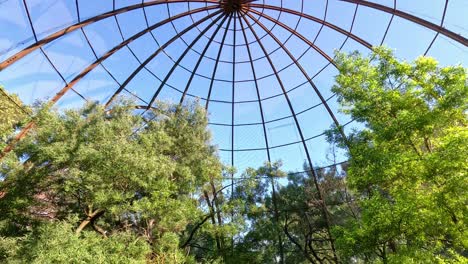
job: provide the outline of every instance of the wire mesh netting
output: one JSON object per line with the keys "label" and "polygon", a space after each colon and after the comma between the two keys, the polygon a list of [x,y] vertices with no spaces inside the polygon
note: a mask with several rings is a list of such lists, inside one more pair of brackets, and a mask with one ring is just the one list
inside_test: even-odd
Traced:
{"label": "wire mesh netting", "polygon": [[0,82],[9,91],[18,94],[24,102],[30,104],[37,100],[51,100],[61,108],[77,107],[88,101],[110,102],[120,95],[132,96],[139,105],[138,113],[148,110],[156,100],[167,100],[177,103],[197,99],[208,109],[214,144],[218,145],[220,158],[227,164],[235,166],[241,173],[247,166],[258,167],[265,161],[282,160],[286,171],[302,171],[304,163],[316,166],[325,166],[346,160],[346,156],[338,153],[332,156],[323,132],[333,124],[344,126],[345,133],[362,126],[340,112],[335,96],[331,91],[337,71],[333,59],[335,50],[346,52],[357,50],[365,54],[371,52],[373,46],[386,45],[394,49],[400,59],[412,59],[423,54],[437,58],[443,65],[458,64],[466,65],[468,61],[467,44],[468,24],[463,11],[468,9],[468,2],[464,0],[402,1],[393,0],[377,1],[343,0],[290,1],[274,0],[157,0],[151,1],[105,0],[5,0],[0,2]]}

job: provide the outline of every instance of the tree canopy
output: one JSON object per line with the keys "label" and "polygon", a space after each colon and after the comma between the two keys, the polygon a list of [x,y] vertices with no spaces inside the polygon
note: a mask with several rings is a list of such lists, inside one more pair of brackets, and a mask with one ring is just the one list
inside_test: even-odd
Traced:
{"label": "tree canopy", "polygon": [[[363,126],[344,136],[342,127],[333,127],[326,132],[332,155],[338,146],[346,152],[347,162],[322,168],[304,162],[304,172],[285,172],[280,161],[266,162],[263,166],[236,173],[235,169],[222,164],[211,141],[206,112],[195,101],[181,106],[158,102],[154,109],[138,115],[131,101],[122,100],[108,109],[98,104],[89,104],[80,109],[60,111],[41,105],[33,107],[35,126],[24,140],[20,141],[0,164],[0,262],[15,263],[466,263],[468,254],[467,209],[468,134],[467,125],[468,91],[467,70],[460,66],[441,67],[433,58],[421,57],[412,62],[400,61],[387,48],[377,48],[371,55],[337,53],[335,58],[339,73],[333,88],[343,111]],[[31,110],[20,111],[21,102],[14,95],[2,96],[1,134],[5,141],[23,122]]]}
{"label": "tree canopy", "polygon": [[[114,246],[124,247],[112,253],[116,262],[127,262],[127,255],[120,256],[120,252],[125,252],[141,262],[148,257],[145,253],[152,252],[153,258],[170,259],[183,263],[185,256],[179,248],[179,243],[185,236],[186,226],[203,213],[197,206],[195,195],[210,178],[221,177],[221,166],[212,147],[208,144],[210,136],[206,128],[206,116],[201,108],[195,105],[180,107],[161,104],[155,113],[144,117],[132,114],[133,106],[126,104],[114,106],[110,112],[99,105],[91,105],[79,110],[69,110],[62,114],[55,111],[42,110],[37,118],[36,127],[26,138],[17,145],[13,153],[18,159],[3,164],[1,171],[4,178],[0,185],[4,193],[0,200],[2,233],[27,234],[31,227],[35,232],[28,236],[23,246],[27,248],[32,259],[48,262],[60,262],[67,253],[51,245],[74,244],[72,250],[80,250],[74,256],[78,262],[88,260],[88,247],[104,247],[94,251],[104,261]],[[41,226],[52,221],[63,224]],[[130,243],[133,248],[128,252],[125,245]],[[95,233],[99,234],[106,239],[98,239]],[[53,235],[43,235],[44,231]],[[63,236],[58,235],[63,230]]]}
{"label": "tree canopy", "polygon": [[368,260],[396,263],[416,262],[433,263],[458,260],[466,261],[468,237],[465,219],[467,212],[468,131],[467,125],[468,90],[466,69],[460,66],[440,67],[433,58],[421,57],[410,63],[397,60],[388,49],[380,48],[368,58],[356,53],[348,55],[338,54],[337,59],[340,71],[333,90],[337,94],[344,111],[366,126],[363,130],[354,132],[346,140],[337,133],[329,137],[331,141],[348,148],[349,166],[347,181],[354,191],[359,207],[359,218],[350,218],[345,225],[335,228],[337,243],[345,258],[357,257]]}
{"label": "tree canopy", "polygon": [[8,138],[13,132],[27,118],[30,111],[29,107],[25,106],[18,97],[14,94],[8,93],[0,84],[0,148],[3,149],[7,142]]}

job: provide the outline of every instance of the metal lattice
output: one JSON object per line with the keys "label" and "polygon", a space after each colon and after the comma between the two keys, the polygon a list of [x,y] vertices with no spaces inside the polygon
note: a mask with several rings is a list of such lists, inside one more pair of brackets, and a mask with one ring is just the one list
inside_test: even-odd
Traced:
{"label": "metal lattice", "polygon": [[343,134],[359,124],[339,112],[335,96],[330,91],[336,71],[333,50],[370,52],[373,46],[383,44],[397,48],[397,54],[403,58],[412,58],[421,54],[434,56],[444,63],[468,63],[466,20],[462,15],[468,8],[464,0],[426,1],[396,1],[328,0],[317,1],[247,0],[210,0],[98,1],[72,0],[22,1],[7,0],[0,3],[0,80],[7,89],[19,94],[27,104],[37,99],[45,99],[62,107],[72,107],[90,100],[97,100],[108,105],[119,95],[133,96],[139,105],[137,112],[150,110],[157,99],[167,99],[180,103],[198,98],[210,113],[210,125],[223,160],[241,170],[248,166],[259,166],[262,162],[283,159],[287,170],[300,171],[304,162],[316,166],[342,162],[344,156],[334,160],[326,159],[327,149],[323,132],[333,124],[343,128]]}

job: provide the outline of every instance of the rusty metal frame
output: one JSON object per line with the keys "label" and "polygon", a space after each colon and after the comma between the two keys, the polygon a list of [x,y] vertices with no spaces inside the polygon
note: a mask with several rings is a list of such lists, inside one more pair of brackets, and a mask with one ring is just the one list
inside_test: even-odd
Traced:
{"label": "rusty metal frame", "polygon": [[[86,101],[86,98],[73,88],[74,86],[93,70],[100,65],[119,86],[107,102],[106,107],[124,90],[131,93],[125,88],[142,69],[146,69],[161,82],[149,103],[135,94],[131,94],[147,105],[136,107],[146,111],[150,109],[165,85],[181,93],[180,105],[187,95],[193,96],[188,91],[195,75],[210,79],[210,84],[207,97],[205,106],[207,110],[210,102],[221,102],[231,104],[231,123],[221,124],[209,123],[213,125],[231,126],[231,149],[219,149],[231,153],[231,166],[235,165],[235,152],[265,150],[269,161],[271,161],[270,150],[294,144],[302,144],[319,197],[323,214],[328,224],[328,210],[322,193],[317,182],[317,176],[307,142],[310,140],[324,135],[324,133],[305,138],[297,116],[322,104],[346,140],[342,128],[354,121],[354,119],[341,126],[327,102],[335,95],[325,99],[312,79],[330,64],[337,67],[332,58],[314,44],[325,26],[347,37],[340,46],[340,50],[350,38],[368,49],[373,49],[372,44],[352,33],[353,28],[359,6],[365,6],[391,15],[381,42],[383,43],[396,16],[436,32],[424,54],[428,53],[440,34],[468,47],[467,38],[443,27],[449,1],[446,0],[441,21],[439,25],[397,9],[397,1],[393,1],[394,8],[365,0],[339,0],[343,2],[355,4],[353,19],[349,31],[343,28],[327,21],[328,0],[326,0],[325,13],[323,19],[304,13],[303,8],[299,11],[285,8],[282,1],[280,6],[258,4],[253,0],[239,0],[242,8],[223,7],[224,0],[153,0],[117,9],[113,0],[113,10],[81,21],[79,6],[79,0],[75,0],[78,22],[66,28],[55,32],[39,40],[36,34],[27,3],[23,0],[26,13],[35,42],[0,63],[0,72],[38,49],[66,85],[48,102],[53,105],[70,89]],[[75,77],[68,83],[44,50],[44,46],[78,29],[81,30],[96,60]],[[110,17],[114,18],[123,41],[99,58],[90,42],[84,28],[93,23]],[[236,103],[235,98],[236,83],[244,81],[254,81],[257,99],[250,102],[258,102],[262,123],[235,124]],[[111,73],[102,62],[126,46],[139,63],[138,67],[132,72],[122,84]],[[187,46],[178,59],[174,60],[167,54],[174,63],[162,80],[145,66],[177,39],[181,39]],[[267,123],[274,122],[292,117],[301,140],[275,146],[270,146],[266,127]],[[266,148],[234,149],[235,126],[262,125]],[[125,40],[118,19],[116,15],[142,8],[147,28]],[[236,41],[236,23],[238,19],[244,40],[254,80],[236,81],[236,65],[242,62],[236,60],[236,50],[240,45]],[[296,113],[288,95],[289,92],[308,83],[322,102]],[[265,121],[262,101],[278,96],[284,96],[292,115]],[[157,45],[157,50],[142,63],[128,44],[149,32]],[[311,47],[329,62],[312,78],[298,61]],[[305,82],[287,91],[278,73],[294,64],[306,78]],[[232,64],[232,80],[217,80],[216,76],[219,62],[227,62],[220,59],[224,46],[232,46],[232,61],[226,61]],[[211,100],[211,94],[215,80],[232,83],[231,101]],[[166,3],[169,14],[169,18],[150,26],[148,20],[145,8]],[[272,96],[261,98],[258,80],[274,76],[283,92]],[[166,83],[178,66],[190,72],[190,78],[182,91]],[[310,41],[296,30],[301,18],[319,23],[320,28],[314,39]],[[152,30],[170,22],[176,31],[175,36],[161,46]],[[310,47],[296,58],[285,44],[294,35]],[[281,48],[293,62],[278,71],[270,55]],[[254,65],[254,61],[266,58],[274,73],[258,78]],[[13,148],[17,141],[24,137],[35,124],[33,118],[0,154],[0,159]],[[196,73],[205,57],[215,61],[211,78]],[[179,64],[191,49],[199,56],[194,68],[190,69]],[[300,17],[295,29],[278,20],[282,12]],[[177,19],[189,16],[194,23],[178,33],[173,22]],[[187,3],[189,7],[187,12],[174,15],[170,14],[171,3]],[[285,42],[281,42],[272,31],[276,25],[292,33]],[[280,47],[268,53],[262,41],[265,36],[270,36]],[[216,59],[205,56],[212,42],[221,43]],[[254,59],[249,45],[254,42],[258,43],[264,54],[261,58]],[[192,29],[200,31],[190,45],[181,37]],[[192,48],[203,36],[209,38],[201,53]],[[195,22],[192,14],[206,11],[209,15]],[[265,10],[280,11],[277,19],[265,14]],[[257,24],[266,34],[259,37],[252,26]],[[221,42],[215,39],[228,18]],[[225,43],[228,31],[233,31],[233,44]],[[205,3],[204,7],[191,10],[190,3]],[[268,29],[259,19],[263,18],[273,23],[273,27]],[[232,174],[230,178],[224,178],[231,181],[231,195],[237,178]],[[251,31],[255,39],[249,43],[246,33],[247,29]],[[198,26],[209,19],[212,21],[201,31]],[[328,233],[331,249],[335,253],[332,234]],[[211,37],[204,35],[216,24],[216,28]],[[273,192],[273,200],[275,200],[274,180],[272,180]],[[219,8],[218,12],[207,12]],[[283,248],[280,241],[280,253]],[[215,24],[222,18],[222,23]],[[234,23],[230,30],[232,19]],[[243,20],[248,26],[244,27]],[[248,16],[253,23],[249,23]]]}
{"label": "rusty metal frame", "polygon": [[199,67],[203,59],[205,54],[211,45],[214,39],[221,28],[227,17],[229,17],[229,19],[228,24],[229,24],[232,18],[232,14],[227,16],[226,17],[220,24],[216,29],[213,34],[208,41],[207,45],[205,47],[200,55],[187,83],[183,93],[180,100],[179,104],[182,104],[190,86],[195,75],[195,74]]}
{"label": "rusty metal frame", "polygon": [[[183,35],[188,32],[196,26],[204,22],[208,19],[212,17],[221,13],[223,11],[219,10],[189,26],[168,41],[158,49],[151,55],[132,72],[129,76],[122,84],[106,103],[107,104],[104,105],[109,106],[110,104],[120,93],[137,74],[151,61],[162,51],[168,46]],[[206,10],[206,8],[201,8],[201,12],[202,11]],[[194,13],[189,11],[187,12],[184,13]]]}
{"label": "rusty metal frame", "polygon": [[[290,100],[283,83],[277,72],[273,62],[269,56],[266,56],[267,59],[274,73],[286,100],[289,108],[293,116],[294,121],[299,133],[300,138],[305,151],[308,164],[311,169],[313,181],[319,195],[319,200],[321,201],[323,214],[327,224],[328,236],[333,254],[337,263],[338,258],[337,257],[333,238],[330,232],[329,219],[329,215],[327,207],[320,187],[319,186],[318,179],[315,171],[313,165],[307,145],[299,122],[295,113],[295,111]],[[258,36],[255,31],[251,26],[249,22],[245,17],[246,16],[241,16],[244,20],[249,29],[254,36],[257,40],[263,52],[267,55],[267,52],[262,42],[258,40]]]}
{"label": "rusty metal frame", "polygon": [[[0,64],[0,72],[6,68],[19,60],[27,55],[49,43],[65,35],[88,25],[112,16],[113,16],[130,11],[144,7],[152,6],[162,4],[170,3],[191,2],[207,2],[215,4],[218,4],[218,2],[214,0],[157,0],[155,1],[145,2],[141,4],[137,4],[110,11],[85,20],[75,24],[51,34],[40,40],[37,39],[36,35],[32,26],[32,22],[30,22],[36,42],[19,52],[11,56],[2,62]],[[29,11],[27,11],[27,15],[30,21],[30,19]]]}
{"label": "rusty metal frame", "polygon": [[[210,56],[205,56],[205,58],[216,62],[217,61],[230,64],[233,61],[222,59],[217,59]],[[229,82],[230,84],[231,80],[225,79],[216,79],[215,77],[215,81]],[[207,76],[200,74],[195,74],[202,77],[211,80],[211,78]],[[227,42],[223,43],[223,46],[230,47],[233,45],[230,43],[225,43]],[[199,54],[200,56],[200,52],[195,49],[192,49],[193,52]],[[219,44],[221,44],[221,42],[216,40],[216,39],[212,41]],[[238,63],[246,63],[249,61],[238,61]],[[190,69],[185,68],[183,65],[180,66],[190,72]],[[184,39],[180,39],[187,45],[188,45],[186,41]],[[266,34],[259,38],[262,39],[268,35]],[[242,44],[238,44],[237,47],[242,46],[244,45]],[[255,61],[263,58],[257,58],[253,60]],[[234,31],[231,29],[227,28],[228,31]],[[178,30],[174,27],[173,27],[176,31]],[[275,25],[274,24],[273,28],[277,26]],[[242,82],[242,80],[240,81],[236,81],[238,82]],[[296,29],[297,27],[299,25],[296,25]],[[255,41],[252,41],[250,44]],[[193,19],[192,17],[192,21],[194,21]],[[197,29],[199,31],[198,26]],[[205,36],[205,37],[209,38],[206,36]]]}
{"label": "rusty metal frame", "polygon": [[430,29],[447,37],[455,41],[456,41],[465,46],[468,46],[468,39],[458,34],[443,27],[408,13],[402,11],[395,8],[391,8],[387,6],[363,0],[339,0],[341,1],[360,5],[369,7],[389,14],[392,14],[420,25],[426,28]]}
{"label": "rusty metal frame", "polygon": [[[301,72],[309,83],[313,89],[315,93],[319,98],[323,105],[326,109],[336,126],[339,130],[343,138],[347,141],[345,133],[342,129],[340,124],[327,102],[320,91],[315,84],[312,79],[306,71],[294,56],[284,44],[273,34],[267,29],[263,23],[254,18],[252,15],[244,11],[244,20],[246,14],[251,20],[256,22],[264,31],[268,33],[271,38],[282,48],[295,65]],[[289,31],[290,29],[290,28],[282,23],[278,22],[279,25]],[[271,21],[271,17],[267,15],[263,14],[261,16]],[[302,36],[298,32],[290,31],[292,33],[297,36]],[[336,66],[332,58],[329,62]],[[306,44],[313,45],[313,43],[306,42]],[[318,47],[317,49],[321,51]],[[301,40],[305,37],[302,37]]]}
{"label": "rusty metal frame", "polygon": [[[232,44],[228,43],[224,43],[225,46],[232,46]],[[221,44],[221,42],[216,40],[213,41],[216,43]],[[210,59],[215,60],[215,58],[209,57],[206,58]],[[252,0],[254,1],[248,1],[250,2],[254,2],[259,0]],[[195,22],[193,18],[193,16],[191,16],[193,22]],[[228,62],[230,61],[225,61],[221,60],[221,62]],[[281,7],[282,5],[283,0],[281,0]],[[199,31],[201,30],[197,28],[198,32]],[[264,36],[260,38],[261,39],[263,39]],[[263,10],[262,8],[262,14],[263,12],[264,8]],[[190,4],[189,2],[188,5]],[[229,29],[228,27],[227,29]],[[279,19],[279,16],[278,17]]]}
{"label": "rusty metal frame", "polygon": [[[359,37],[346,30],[342,29],[342,28],[331,23],[308,14],[299,12],[298,11],[285,8],[281,8],[274,6],[268,5],[252,4],[251,4],[246,7],[263,8],[278,11],[280,11],[301,17],[305,18],[310,20],[328,27],[342,34],[351,38],[367,48],[372,49],[372,45],[366,41]],[[258,13],[259,12],[253,9],[248,9],[249,12]]]}
{"label": "rusty metal frame", "polygon": [[[126,86],[141,69],[145,68],[161,82],[159,92],[165,84],[169,87],[181,93],[181,104],[187,95],[196,97],[187,92],[195,75],[210,79],[210,85],[207,98],[202,98],[206,103],[207,110],[210,102],[219,102],[232,104],[231,124],[211,124],[230,126],[232,135],[231,147],[232,163],[234,163],[234,151],[245,151],[234,149],[234,126],[263,124],[267,153],[268,157],[270,149],[264,124],[296,116],[319,105],[318,104],[300,112],[273,120],[265,121],[262,106],[262,101],[275,97],[284,95],[282,93],[264,98],[260,98],[257,75],[254,73],[254,80],[235,80],[236,55],[231,62],[233,66],[233,80],[219,80],[232,83],[232,101],[212,100],[211,95],[223,46],[231,46],[231,43],[224,43],[230,27],[233,11],[226,26],[211,78],[197,73],[199,67],[203,58],[207,58],[206,53],[211,42],[220,42],[215,39],[216,32],[209,41],[201,53],[193,50],[200,55],[195,67],[191,72],[190,78],[184,90],[180,90],[166,83],[171,74],[166,75],[162,82],[160,78],[145,66],[149,61],[142,62],[138,59],[133,51],[127,44],[144,34],[149,32],[159,47],[157,53],[164,52],[164,48],[173,42],[160,45],[153,33],[147,19],[145,8],[151,6],[165,4],[169,7],[171,3],[187,3],[189,11],[184,13],[191,17],[195,9],[190,10],[190,3],[205,3],[204,7],[199,9],[209,10],[219,8],[223,1],[215,0],[154,0],[132,5],[116,9],[114,0],[113,1],[113,10],[81,21],[79,6],[79,0],[75,0],[78,22],[66,28],[53,33],[42,39],[38,39],[25,0],[23,0],[29,22],[35,41],[36,42],[0,63],[0,71],[6,68],[35,50],[40,50],[51,66],[66,85],[50,102],[54,103],[60,99],[66,91],[72,90],[83,99],[87,99],[72,87],[96,67],[101,65],[104,69],[119,86],[118,90],[113,94],[107,105],[123,90],[127,91]],[[259,18],[264,18],[283,28],[306,43],[333,64],[333,59],[314,45],[323,27],[328,27],[346,36],[346,40],[341,44],[342,48],[345,44],[349,37],[367,48],[372,49],[372,45],[365,40],[353,34],[352,30],[357,10],[360,5],[390,14],[391,17],[382,39],[383,43],[395,16],[399,17],[417,24],[436,32],[424,55],[427,54],[440,34],[461,43],[464,47],[468,45],[468,40],[464,37],[443,27],[448,5],[448,0],[445,1],[445,5],[440,25],[435,24],[406,12],[397,9],[396,0],[393,1],[393,7],[387,6],[364,0],[341,0],[339,1],[355,4],[356,8],[350,30],[346,30],[327,21],[328,0],[326,1],[325,12],[323,19],[304,13],[302,8],[300,11],[286,8],[281,1],[281,6],[274,6],[249,0],[241,3],[254,25],[259,23]],[[113,49],[102,56],[98,57],[86,34],[84,28],[88,25],[113,16],[116,21],[121,36],[124,38],[116,15],[142,8],[147,27],[145,33],[138,36],[135,35],[119,44],[117,50]],[[65,79],[43,49],[44,45],[52,42],[77,29],[81,30],[96,59],[94,63],[86,68],[68,84]],[[262,123],[234,124],[234,118],[235,103],[244,103],[234,101],[234,89],[236,82],[255,81],[258,99],[244,102],[258,102],[262,119]],[[127,47],[141,65],[134,75],[129,77],[122,85],[102,63],[107,58],[123,47]],[[272,10],[291,14],[320,24],[320,28],[314,40],[309,40],[293,29],[280,21],[265,14],[263,10]],[[298,61],[300,58],[293,58],[291,52],[286,50],[285,43],[280,43],[271,30],[258,24],[267,33],[256,41],[261,41],[264,36],[270,35],[285,51],[293,62],[275,73],[278,73],[294,64],[299,68],[308,81],[286,92],[286,94],[306,83],[310,84],[331,116],[337,126],[340,127],[327,102],[332,96],[326,99],[321,96],[319,91],[313,82],[315,76],[309,77]],[[173,23],[172,18],[181,17],[180,14],[169,17],[166,21]],[[249,56],[252,70],[254,72],[252,56]],[[233,51],[240,45],[233,42]],[[273,73],[259,78],[266,78],[276,74]],[[242,23],[240,16],[233,19]],[[143,99],[132,93],[132,95],[146,103]],[[182,65],[178,65],[187,71],[191,70]],[[183,36],[176,29],[177,37]],[[222,28],[226,18],[218,26]],[[271,53],[267,53],[261,59],[268,57]],[[247,50],[249,43],[246,39],[245,44]],[[181,62],[172,60],[176,63],[173,68]],[[245,34],[245,27],[240,29]],[[250,13],[257,15],[254,18]],[[319,73],[328,66],[327,64]],[[195,28],[200,31],[197,25]],[[151,101],[147,107],[151,106]]]}
{"label": "rusty metal frame", "polygon": [[[151,30],[167,23],[173,20],[186,16],[190,14],[197,13],[203,11],[207,9],[213,9],[218,7],[213,5],[212,7],[207,7],[191,10],[169,18],[153,25],[153,26],[142,31],[134,35],[130,38],[116,46],[87,67],[70,82],[65,85],[47,104],[51,105],[55,104],[60,98],[83,78],[103,61],[129,43],[143,35],[147,32]],[[11,151],[16,143],[20,140],[26,136],[30,129],[34,127],[34,120],[32,120],[16,135],[10,144],[6,146],[0,155],[1,160],[7,153]],[[223,11],[217,11],[209,16],[202,19],[198,21],[198,23],[192,25],[187,28],[184,33],[188,32],[190,30],[197,25],[202,23],[211,17],[217,15]],[[172,39],[158,49],[153,55],[155,56],[163,49],[171,43],[181,35],[177,35]],[[124,84],[119,87],[118,92],[125,88]],[[108,105],[116,95],[117,91],[112,98],[108,101],[106,105]],[[153,58],[148,58],[145,62],[147,63]]]}
{"label": "rusty metal frame", "polygon": [[[156,99],[162,89],[174,71],[179,65],[180,63],[186,55],[191,49],[198,41],[203,35],[205,33],[222,18],[224,17],[223,22],[227,19],[227,15],[223,13],[214,20],[199,34],[197,36],[191,43],[184,51],[177,61],[174,63],[170,70],[165,76],[164,80],[161,83],[157,90],[154,94],[148,105],[148,109],[150,108]],[[178,38],[183,35],[183,31],[176,35],[177,39]],[[221,10],[214,13],[212,14],[218,14],[223,12]],[[210,15],[205,18],[208,18],[213,17],[213,15]],[[192,25],[198,25],[201,23],[196,23]],[[133,72],[131,76],[134,76]],[[197,21],[198,22],[202,20]]]}

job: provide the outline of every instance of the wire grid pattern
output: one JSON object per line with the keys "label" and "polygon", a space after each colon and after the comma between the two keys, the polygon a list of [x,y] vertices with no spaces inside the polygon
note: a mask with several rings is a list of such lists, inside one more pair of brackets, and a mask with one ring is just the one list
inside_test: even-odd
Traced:
{"label": "wire grid pattern", "polygon": [[467,47],[467,23],[463,16],[463,10],[468,10],[467,3],[461,0],[415,1],[388,0],[384,1],[340,0],[295,1],[275,0],[172,0],[134,1],[112,0],[103,1],[79,0],[7,0],[0,3],[0,80],[8,90],[17,93],[27,104],[39,100],[49,100],[62,108],[76,107],[87,101],[98,101],[108,105],[119,95],[134,97],[139,106],[134,112],[141,113],[150,110],[159,99],[182,103],[189,100],[198,100],[209,112],[214,144],[218,145],[220,158],[227,164],[237,167],[240,173],[248,166],[257,167],[265,161],[282,160],[287,171],[302,171],[304,163],[315,168],[343,162],[347,157],[342,153],[331,154],[323,132],[333,124],[342,126],[345,134],[362,126],[340,112],[336,97],[331,91],[334,76],[338,74],[333,58],[335,50],[346,52],[358,50],[367,55],[375,46],[384,44],[396,49],[396,54],[401,58],[412,59],[421,54],[434,56],[444,64],[460,63],[464,65],[468,62]]}

